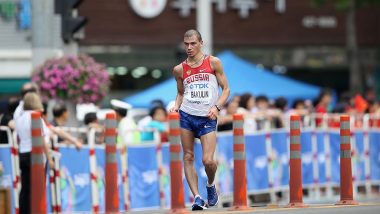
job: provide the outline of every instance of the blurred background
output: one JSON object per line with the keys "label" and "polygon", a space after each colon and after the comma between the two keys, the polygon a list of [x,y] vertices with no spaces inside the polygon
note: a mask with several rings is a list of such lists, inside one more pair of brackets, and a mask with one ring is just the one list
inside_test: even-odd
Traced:
{"label": "blurred background", "polygon": [[[69,0],[65,1],[33,0],[0,0],[0,89],[1,99],[18,93],[22,84],[30,80],[32,69],[48,58],[66,55],[87,54],[106,66],[111,78],[109,97],[123,98],[170,78],[172,67],[186,58],[182,45],[183,35],[186,30],[192,28],[199,29],[204,36],[206,52],[216,55],[227,50],[250,62],[254,63],[275,73],[318,86],[332,88],[339,94],[349,90],[363,93],[371,89],[380,96],[380,8],[377,0],[335,1],[307,0],[218,0],[202,1],[188,0]],[[356,2],[354,6],[349,3]]]}
{"label": "blurred background", "polygon": [[[204,41],[204,53],[220,57],[231,89],[231,97],[218,116],[218,131],[225,131],[218,138],[218,177],[228,179],[220,179],[218,187],[227,204],[231,201],[232,143],[233,113],[244,114],[244,131],[249,142],[247,152],[249,194],[253,203],[287,201],[288,171],[288,152],[287,148],[290,114],[301,115],[304,194],[315,200],[335,200],[339,191],[339,114],[351,114],[352,148],[355,196],[380,198],[380,188],[380,0],[0,0],[0,118],[2,135],[0,144],[7,144],[0,156],[0,186],[11,187],[12,181],[9,147],[18,140],[9,137],[14,131],[13,115],[20,100],[20,90],[27,81],[36,83],[45,106],[46,120],[73,136],[57,131],[51,135],[51,142],[61,149],[61,173],[69,179],[75,178],[72,185],[63,187],[63,200],[72,200],[66,195],[76,192],[78,200],[64,202],[62,211],[91,211],[91,199],[89,167],[78,170],[89,156],[88,150],[95,144],[104,148],[103,123],[105,113],[112,107],[118,115],[118,141],[130,149],[129,167],[142,166],[131,173],[131,209],[169,207],[169,180],[167,159],[163,161],[164,174],[158,179],[156,168],[149,168],[156,160],[159,167],[162,157],[169,158],[169,153],[156,154],[156,146],[162,143],[168,148],[168,131],[167,110],[177,93],[175,81],[172,76],[172,68],[186,59],[182,37],[188,29],[199,29]],[[196,144],[196,163],[204,185],[206,177],[202,165],[200,144]],[[79,148],[84,145],[79,152],[59,141],[57,135]],[[103,161],[104,151],[96,155]],[[194,200],[187,192],[187,202]],[[257,198],[260,193],[266,194],[264,199]],[[164,201],[160,191],[166,191]],[[124,197],[126,206],[130,198]],[[105,176],[100,172],[99,181]]]}

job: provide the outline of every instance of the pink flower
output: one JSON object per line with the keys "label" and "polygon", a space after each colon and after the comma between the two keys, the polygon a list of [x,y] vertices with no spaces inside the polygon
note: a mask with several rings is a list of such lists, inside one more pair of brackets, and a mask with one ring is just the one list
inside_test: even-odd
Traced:
{"label": "pink flower", "polygon": [[109,89],[110,81],[106,67],[102,64],[97,63],[94,59],[88,56],[82,55],[77,57],[71,56],[48,60],[34,71],[32,77],[32,81],[38,84],[42,89],[42,95],[44,100],[53,99],[66,99],[71,100],[77,103],[86,103],[88,102],[99,103],[107,93]]}

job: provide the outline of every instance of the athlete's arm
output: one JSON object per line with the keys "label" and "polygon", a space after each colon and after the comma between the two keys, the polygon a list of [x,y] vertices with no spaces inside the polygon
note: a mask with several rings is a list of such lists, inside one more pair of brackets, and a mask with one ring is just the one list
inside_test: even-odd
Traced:
{"label": "athlete's arm", "polygon": [[[210,60],[211,64],[211,68],[215,71],[216,78],[220,87],[222,88],[222,93],[217,102],[216,101],[216,105],[217,105],[220,107],[224,106],[230,94],[230,90],[229,88],[227,79],[225,75],[223,67],[219,58],[211,56]],[[210,109],[209,116],[210,117],[212,113],[216,113],[215,116],[217,115],[218,111],[218,110],[215,106]]]}
{"label": "athlete's arm", "polygon": [[182,75],[183,71],[181,64],[176,66],[175,66],[173,70],[173,74],[177,83],[177,94],[175,104],[170,110],[170,112],[173,112],[178,111],[182,103],[184,94],[184,87],[182,79]]}

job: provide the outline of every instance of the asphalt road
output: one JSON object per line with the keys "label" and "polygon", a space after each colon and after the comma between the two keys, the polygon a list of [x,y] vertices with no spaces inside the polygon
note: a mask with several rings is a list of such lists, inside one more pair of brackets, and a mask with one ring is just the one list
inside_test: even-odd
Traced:
{"label": "asphalt road", "polygon": [[[285,206],[281,206],[277,208],[259,207],[252,207],[248,210],[242,211],[231,211],[230,208],[211,208],[204,211],[200,211],[192,212],[189,207],[186,210],[190,213],[203,213],[208,214],[215,213],[219,214],[224,213],[252,213],[256,214],[261,213],[269,214],[273,213],[284,214],[291,214],[295,213],[304,214],[380,214],[380,202],[363,202],[358,205],[352,206],[348,205],[342,206],[338,206],[331,204],[326,204],[322,205],[318,204],[313,204],[306,208],[285,208]],[[142,214],[159,214],[168,213],[170,210],[152,210],[148,211],[139,211],[129,212],[127,213]]]}

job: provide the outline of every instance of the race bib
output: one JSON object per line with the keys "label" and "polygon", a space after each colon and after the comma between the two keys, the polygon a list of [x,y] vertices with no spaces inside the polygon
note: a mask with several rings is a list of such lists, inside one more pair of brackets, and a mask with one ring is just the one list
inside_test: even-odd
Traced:
{"label": "race bib", "polygon": [[187,90],[185,90],[186,92],[184,95],[187,100],[192,103],[203,104],[208,104],[211,102],[212,98],[212,91],[210,86],[208,82],[204,82],[202,83],[196,82],[198,83],[191,83],[187,85]]}

